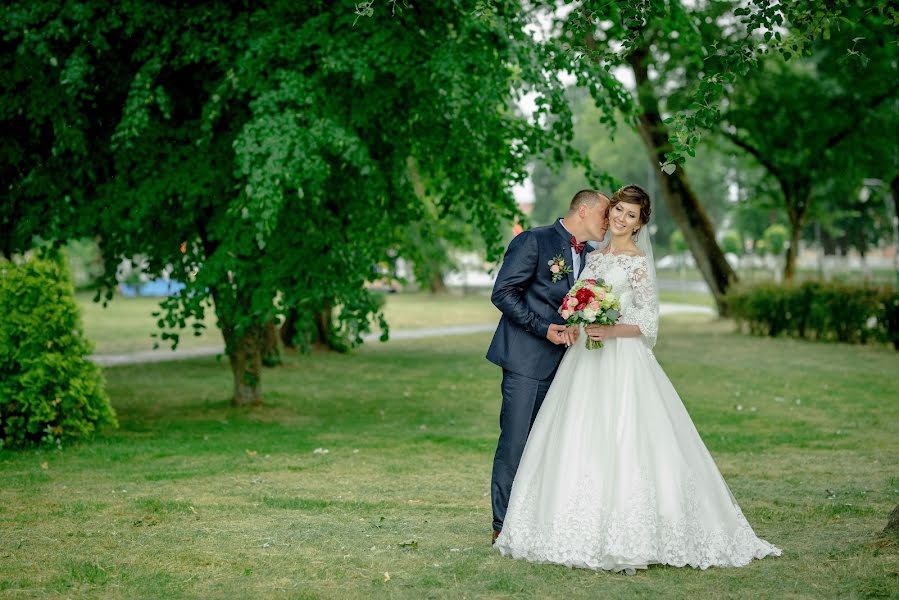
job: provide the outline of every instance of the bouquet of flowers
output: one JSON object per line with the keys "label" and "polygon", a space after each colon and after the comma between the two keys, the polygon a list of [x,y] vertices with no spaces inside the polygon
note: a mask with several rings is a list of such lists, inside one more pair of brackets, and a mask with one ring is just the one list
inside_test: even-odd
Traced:
{"label": "bouquet of flowers", "polygon": [[[611,286],[605,284],[602,279],[584,279],[578,281],[565,296],[559,311],[560,315],[565,319],[569,325],[587,325],[591,324],[608,325],[614,325],[620,317],[620,305],[619,300],[612,292]],[[586,343],[587,349],[595,349],[603,347],[602,341],[594,341],[588,337]]]}

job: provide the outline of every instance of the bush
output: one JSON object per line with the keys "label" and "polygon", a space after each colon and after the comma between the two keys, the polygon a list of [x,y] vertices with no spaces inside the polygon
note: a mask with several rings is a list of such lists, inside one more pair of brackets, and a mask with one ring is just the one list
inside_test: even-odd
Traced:
{"label": "bush", "polygon": [[728,295],[728,299],[739,330],[748,330],[751,334],[772,336],[785,335],[799,338],[854,343],[867,343],[871,341],[891,343],[899,350],[899,294],[894,290],[855,285],[811,281],[796,285],[784,285],[766,284],[737,289]]}
{"label": "bush", "polygon": [[785,248],[789,235],[787,228],[780,224],[776,223],[768,227],[763,233],[763,237],[767,251],[776,256],[781,255]]}
{"label": "bush", "polygon": [[0,400],[0,445],[20,447],[38,443],[60,444],[64,440],[71,440],[89,436],[102,424],[116,425],[114,413],[109,403],[100,369],[86,358],[92,348],[83,334],[70,276],[64,260],[58,253],[35,257],[18,264],[5,261],[0,262]]}
{"label": "bush", "polygon": [[64,250],[70,274],[76,290],[95,290],[104,272],[104,266],[102,256],[97,242],[88,238],[72,240],[67,243]]}
{"label": "bush", "polygon": [[721,246],[724,252],[733,254],[740,256],[744,254],[743,244],[739,234],[734,231],[726,231],[722,237],[721,242]]}

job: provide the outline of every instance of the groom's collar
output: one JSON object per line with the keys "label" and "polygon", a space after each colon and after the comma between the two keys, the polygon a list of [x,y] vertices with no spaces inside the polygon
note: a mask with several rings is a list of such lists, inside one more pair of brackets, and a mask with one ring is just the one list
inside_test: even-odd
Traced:
{"label": "groom's collar", "polygon": [[[564,240],[567,244],[572,236],[572,235],[565,227],[563,224],[563,218],[561,217],[556,219],[554,226],[554,228]],[[597,242],[586,240],[585,242],[589,248],[588,252],[594,250],[600,246]]]}
{"label": "groom's collar", "polygon": [[568,242],[572,234],[566,229],[562,223],[562,218],[557,218],[554,225],[554,228],[565,241]]}

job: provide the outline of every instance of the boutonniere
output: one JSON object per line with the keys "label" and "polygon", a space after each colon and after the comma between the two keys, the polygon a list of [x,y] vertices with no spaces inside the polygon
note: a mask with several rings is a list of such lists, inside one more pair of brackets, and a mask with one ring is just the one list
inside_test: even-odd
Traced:
{"label": "boutonniere", "polygon": [[573,272],[573,270],[571,266],[567,264],[561,254],[555,256],[552,260],[548,261],[549,268],[552,274],[552,282],[556,282],[562,279],[566,275]]}

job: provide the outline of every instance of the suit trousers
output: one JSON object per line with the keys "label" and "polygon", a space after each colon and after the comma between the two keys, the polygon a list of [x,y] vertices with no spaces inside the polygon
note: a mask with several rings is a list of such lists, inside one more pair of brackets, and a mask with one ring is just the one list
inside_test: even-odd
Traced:
{"label": "suit trousers", "polygon": [[540,380],[531,378],[503,369],[502,389],[502,406],[500,416],[500,433],[493,464],[491,491],[494,531],[501,531],[508,504],[513,481],[531,428],[549,388],[555,373],[555,369],[547,379]]}

